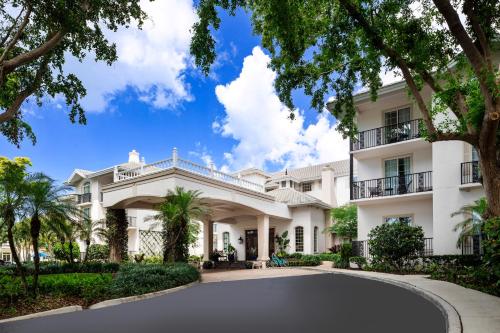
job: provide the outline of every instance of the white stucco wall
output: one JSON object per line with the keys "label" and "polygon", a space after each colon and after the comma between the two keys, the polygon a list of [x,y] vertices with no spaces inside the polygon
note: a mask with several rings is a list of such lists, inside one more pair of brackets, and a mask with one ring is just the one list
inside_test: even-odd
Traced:
{"label": "white stucco wall", "polygon": [[392,202],[389,204],[378,204],[358,206],[358,240],[368,240],[368,233],[376,226],[382,224],[385,216],[404,215],[412,215],[413,219],[414,225],[418,225],[423,227],[425,237],[433,237],[433,204],[431,198],[420,200],[411,200],[396,202]]}

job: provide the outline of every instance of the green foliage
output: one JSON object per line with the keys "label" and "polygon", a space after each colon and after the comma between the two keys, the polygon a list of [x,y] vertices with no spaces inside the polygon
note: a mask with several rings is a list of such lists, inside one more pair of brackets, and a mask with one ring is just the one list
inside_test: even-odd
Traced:
{"label": "green foliage", "polygon": [[354,256],[349,258],[349,262],[357,265],[359,269],[363,269],[367,264],[367,261],[365,257],[359,256]]}
{"label": "green foliage", "polygon": [[148,293],[171,288],[197,281],[200,277],[198,270],[190,265],[181,263],[159,265],[155,264],[139,265],[124,265],[117,274],[110,287],[111,294],[121,297]]}
{"label": "green foliage", "polygon": [[339,250],[340,257],[340,261],[338,268],[348,268],[349,266],[349,259],[352,255],[352,244],[350,243],[343,243],[345,244],[341,244],[340,251]]}
{"label": "green foliage", "polygon": [[[94,262],[73,263],[73,264],[68,263],[52,262],[42,262],[40,266],[40,274],[43,275],[53,274],[74,273],[114,273],[118,271],[120,266],[116,263],[106,263],[94,261]],[[0,272],[0,274],[16,275],[16,271],[15,266],[10,266],[3,268]],[[34,273],[34,266],[31,262],[30,264],[25,264],[23,265],[27,273],[31,275]]]}
{"label": "green foliage", "polygon": [[[35,143],[35,137],[30,126],[24,121],[24,113],[19,111],[19,107],[26,98],[33,96],[35,102],[40,106],[44,100],[44,96],[62,95],[69,109],[68,115],[71,122],[87,123],[84,112],[79,100],[86,94],[86,90],[79,78],[74,74],[64,72],[66,60],[71,56],[81,62],[88,55],[92,55],[96,61],[102,61],[109,65],[117,60],[116,45],[108,40],[106,35],[115,32],[120,27],[141,26],[146,17],[140,6],[140,0],[86,1],[29,1],[7,0],[1,2],[0,23],[0,57],[0,113],[4,113],[10,108],[14,117],[0,123],[0,131],[9,141],[18,146],[25,136]],[[20,18],[16,21],[17,14],[21,14]],[[31,52],[36,48],[38,52]],[[27,24],[23,25],[24,20]]]}
{"label": "green foliage", "polygon": [[303,255],[299,258],[291,257],[287,260],[287,265],[290,266],[317,266],[321,264],[321,262],[320,258],[316,255]]}
{"label": "green foliage", "polygon": [[[70,256],[70,245],[67,241],[63,244],[59,242],[54,245],[53,250],[54,258],[58,260],[63,260],[67,261]],[[73,258],[79,258],[80,256],[80,251],[78,243],[73,243],[72,246],[73,247],[72,252]]]}
{"label": "green foliage", "polygon": [[297,253],[288,254],[287,253],[286,258],[295,259],[301,259],[303,256],[303,254],[299,252],[295,252]]}
{"label": "green foliage", "polygon": [[331,215],[334,222],[332,226],[328,228],[328,231],[340,237],[349,239],[350,242],[352,239],[357,237],[357,206],[353,204],[349,204],[343,206],[331,209]]}
{"label": "green foliage", "polygon": [[485,197],[482,197],[474,202],[474,204],[470,205],[465,205],[461,207],[459,211],[453,213],[451,217],[461,215],[465,217],[465,219],[457,224],[456,225],[453,230],[456,231],[460,229],[460,233],[457,242],[457,246],[459,249],[462,245],[465,238],[470,236],[483,234],[482,232],[484,221],[482,216],[487,212],[487,201]]}
{"label": "green foliage", "polygon": [[277,256],[280,257],[285,257],[290,243],[290,239],[288,237],[288,231],[286,230],[280,235],[276,235],[275,237],[278,248],[278,251]]}
{"label": "green foliage", "polygon": [[342,260],[340,253],[333,253],[332,256],[331,260],[332,262],[332,267],[337,268],[345,268],[343,263]]}
{"label": "green foliage", "polygon": [[110,250],[110,261],[120,262],[128,258],[128,226],[126,213],[125,209],[107,209],[105,222],[106,228],[106,236],[107,244]]}
{"label": "green foliage", "polygon": [[195,237],[193,233],[193,221],[199,219],[209,214],[208,207],[200,198],[201,192],[197,191],[185,190],[181,187],[177,187],[174,191],[169,190],[163,202],[159,207],[159,213],[151,218],[162,221],[163,252],[163,258],[164,262],[186,262],[189,255],[189,245],[192,244]]}
{"label": "green foliage", "polygon": [[333,261],[336,256],[336,254],[332,253],[319,253],[321,254],[317,254],[318,258],[322,261]]}
{"label": "green foliage", "polygon": [[108,259],[109,257],[109,246],[105,244],[92,244],[88,247],[87,260],[92,261],[104,261]]}
{"label": "green foliage", "polygon": [[205,269],[212,269],[213,267],[214,266],[212,261],[204,261],[202,264],[202,268]]}
{"label": "green foliage", "polygon": [[372,261],[375,265],[380,263],[397,271],[401,271],[411,269],[412,259],[418,256],[424,248],[424,234],[421,226],[413,226],[400,222],[394,223],[385,223],[376,227],[369,232],[369,244],[370,252],[373,258]]}
{"label": "green foliage", "polygon": [[144,263],[149,264],[161,264],[163,261],[163,257],[161,256],[149,256],[144,258]]}
{"label": "green foliage", "polygon": [[484,259],[485,266],[491,273],[495,277],[497,286],[500,290],[500,216],[495,218],[491,218],[486,221],[483,229],[486,237],[483,241]]}

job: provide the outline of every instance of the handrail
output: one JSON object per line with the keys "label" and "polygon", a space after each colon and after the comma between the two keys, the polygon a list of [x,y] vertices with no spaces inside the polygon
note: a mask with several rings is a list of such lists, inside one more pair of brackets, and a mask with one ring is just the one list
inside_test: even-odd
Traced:
{"label": "handrail", "polygon": [[408,121],[402,122],[393,125],[389,125],[371,129],[359,132],[356,138],[351,140],[350,149],[352,151],[384,145],[418,138],[420,137],[420,132],[419,125],[422,119],[416,119]]}
{"label": "handrail", "polygon": [[479,162],[480,161],[468,161],[470,162],[465,162],[461,163],[461,184],[481,183],[481,177],[482,179],[481,172]]}
{"label": "handrail", "polygon": [[120,171],[116,169],[115,170],[114,182],[122,181],[132,179],[157,172],[163,171],[168,169],[175,168],[191,172],[199,175],[218,180],[255,191],[260,192],[264,192],[264,186],[260,184],[249,181],[217,170],[213,167],[208,167],[186,160],[179,158],[176,155],[175,157],[134,168]]}
{"label": "handrail", "polygon": [[401,175],[397,176],[381,178],[352,182],[351,186],[352,188],[352,195],[351,200],[398,195],[421,192],[432,191],[432,171],[427,171],[418,173]]}

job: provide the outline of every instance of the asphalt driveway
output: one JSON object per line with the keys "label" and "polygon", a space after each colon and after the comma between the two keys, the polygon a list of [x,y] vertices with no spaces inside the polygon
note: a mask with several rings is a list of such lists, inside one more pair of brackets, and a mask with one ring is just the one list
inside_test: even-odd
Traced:
{"label": "asphalt driveway", "polygon": [[200,284],[190,288],[155,298],[96,310],[91,310],[3,324],[0,328],[0,332],[51,333],[133,332],[142,333],[184,333],[188,332],[241,333],[245,332],[260,333],[272,332],[277,333],[366,332],[445,333],[445,320],[438,308],[425,299],[405,289],[371,280],[335,274],[318,274],[299,276]]}

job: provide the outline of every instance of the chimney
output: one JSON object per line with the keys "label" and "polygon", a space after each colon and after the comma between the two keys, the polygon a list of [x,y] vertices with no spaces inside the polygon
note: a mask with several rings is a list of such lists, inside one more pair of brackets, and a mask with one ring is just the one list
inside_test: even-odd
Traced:
{"label": "chimney", "polygon": [[139,164],[140,162],[140,155],[135,149],[130,152],[129,153],[129,158],[128,162],[130,163],[134,163]]}

